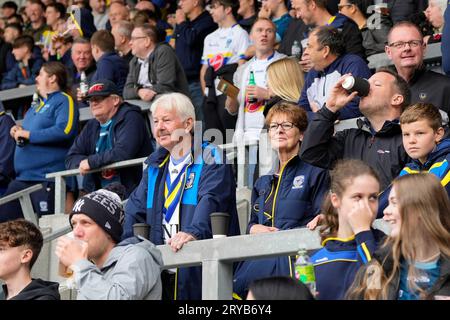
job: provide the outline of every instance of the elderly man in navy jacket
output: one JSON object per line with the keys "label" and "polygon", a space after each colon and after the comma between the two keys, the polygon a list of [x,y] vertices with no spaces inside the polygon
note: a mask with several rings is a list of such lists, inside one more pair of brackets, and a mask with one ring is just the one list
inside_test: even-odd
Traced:
{"label": "elderly man in navy jacket", "polygon": [[98,173],[87,174],[89,170],[99,168],[115,162],[148,156],[152,150],[148,131],[139,107],[123,102],[116,85],[107,79],[96,82],[90,87],[86,98],[95,118],[88,121],[84,128],[71,147],[66,158],[66,167],[70,169],[79,168],[81,174],[85,176],[83,182],[83,189],[88,192],[92,192],[113,182],[119,182],[125,186],[127,196],[138,184],[142,175],[142,167],[134,167],[117,170],[104,170]]}
{"label": "elderly man in navy jacket", "polygon": [[[195,110],[189,98],[179,93],[169,93],[157,98],[151,107],[154,123],[154,136],[161,147],[146,160],[148,166],[138,188],[130,195],[125,210],[124,239],[132,234],[132,227],[135,222],[145,221],[152,227],[148,238],[157,245],[167,243],[175,251],[181,250],[184,244],[191,241],[212,238],[210,215],[215,212],[226,212],[230,214],[228,235],[239,235],[239,225],[236,207],[235,182],[231,165],[224,164],[221,151],[211,144],[198,142],[193,137],[192,133],[195,121]],[[163,271],[163,299],[201,299],[201,267],[192,267],[175,270]]]}

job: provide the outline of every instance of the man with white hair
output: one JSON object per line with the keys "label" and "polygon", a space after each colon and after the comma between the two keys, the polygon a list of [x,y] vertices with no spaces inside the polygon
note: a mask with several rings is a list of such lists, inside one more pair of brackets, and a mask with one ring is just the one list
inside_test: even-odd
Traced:
{"label": "man with white hair", "polygon": [[[194,141],[193,131],[195,120],[195,110],[189,98],[181,93],[169,93],[158,97],[152,104],[151,108],[154,124],[154,135],[160,147],[145,161],[147,168],[139,185],[130,195],[125,209],[124,238],[132,234],[132,225],[136,222],[146,221],[151,227],[149,238],[155,245],[167,243],[176,252],[182,248],[184,244],[191,241],[212,238],[210,215],[215,212],[225,212],[230,214],[228,235],[239,235],[239,226],[236,207],[235,182],[231,165],[223,163],[221,151],[211,144]],[[163,285],[163,299],[201,299],[201,267],[181,268],[176,272],[164,271],[162,275]]]}
{"label": "man with white hair", "polygon": [[130,43],[131,39],[131,35],[134,27],[132,23],[128,21],[120,21],[112,27],[111,32],[114,38],[115,44],[115,48],[119,55],[125,60],[128,66],[133,57],[132,50]]}

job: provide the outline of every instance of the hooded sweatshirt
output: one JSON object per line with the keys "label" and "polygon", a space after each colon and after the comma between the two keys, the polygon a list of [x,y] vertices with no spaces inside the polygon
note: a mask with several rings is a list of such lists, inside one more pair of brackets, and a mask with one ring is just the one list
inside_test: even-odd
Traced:
{"label": "hooded sweatshirt", "polygon": [[[9,300],[60,300],[60,295],[58,290],[59,284],[55,282],[45,281],[41,279],[33,279],[31,283],[27,286],[17,295]],[[7,286],[3,284],[3,291],[0,295],[0,300],[6,300],[7,292]]]}
{"label": "hooded sweatshirt", "polygon": [[160,277],[162,262],[161,252],[157,249],[153,243],[143,238],[132,237],[122,241],[113,248],[104,264],[100,269],[94,264],[87,260],[81,260],[73,265],[75,285],[78,291],[77,300],[160,300],[162,291],[161,277]]}

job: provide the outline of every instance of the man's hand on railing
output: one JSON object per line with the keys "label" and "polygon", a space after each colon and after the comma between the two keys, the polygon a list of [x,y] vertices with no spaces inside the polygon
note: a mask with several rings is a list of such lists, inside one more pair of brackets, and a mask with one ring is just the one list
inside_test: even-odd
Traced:
{"label": "man's hand on railing", "polygon": [[185,243],[196,240],[196,238],[192,235],[191,234],[180,231],[181,232],[176,233],[173,237],[168,240],[168,245],[170,245],[173,251],[176,252],[182,248]]}
{"label": "man's hand on railing", "polygon": [[273,227],[265,226],[260,224],[256,224],[252,226],[250,230],[250,234],[265,233],[278,231],[279,229],[275,227]]}
{"label": "man's hand on railing", "polygon": [[85,159],[81,161],[79,166],[80,174],[82,175],[86,175],[91,169],[87,159]]}

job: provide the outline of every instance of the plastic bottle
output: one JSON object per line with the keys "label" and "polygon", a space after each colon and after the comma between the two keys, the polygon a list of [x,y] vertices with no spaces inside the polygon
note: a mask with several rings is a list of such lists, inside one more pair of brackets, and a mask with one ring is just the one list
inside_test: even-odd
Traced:
{"label": "plastic bottle", "polygon": [[302,248],[298,251],[298,257],[295,263],[295,278],[300,282],[304,283],[308,287],[311,292],[313,296],[315,296],[316,290],[316,285],[315,278],[314,267],[307,253],[306,249]]}
{"label": "plastic bottle", "polygon": [[293,44],[291,48],[291,55],[300,61],[301,55],[302,50],[298,41],[299,40],[294,40]]}
{"label": "plastic bottle", "polygon": [[[251,86],[256,86],[256,84],[254,76],[254,72],[252,71],[250,71],[249,80],[248,85]],[[255,96],[251,96],[248,98],[248,102],[250,103],[254,103],[257,102],[257,98]]]}
{"label": "plastic bottle", "polygon": [[[32,99],[31,106],[32,109],[36,109],[38,107],[39,103],[39,96],[37,92],[34,92]],[[19,147],[23,147],[28,143],[28,139],[27,139],[23,137],[19,137],[16,143],[17,146]]]}
{"label": "plastic bottle", "polygon": [[83,70],[80,75],[80,90],[82,94],[82,95],[86,95],[88,91],[89,87],[87,80],[86,74]]}

